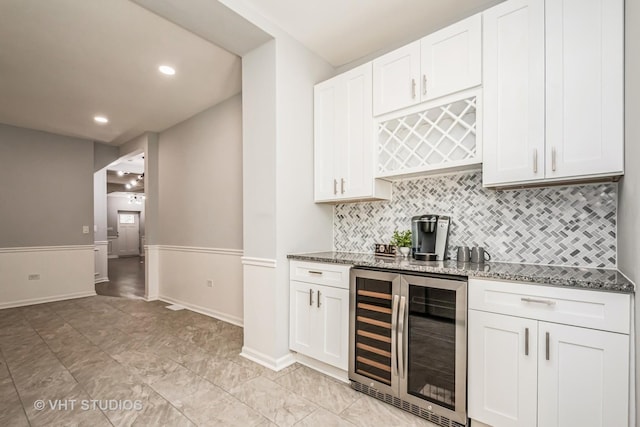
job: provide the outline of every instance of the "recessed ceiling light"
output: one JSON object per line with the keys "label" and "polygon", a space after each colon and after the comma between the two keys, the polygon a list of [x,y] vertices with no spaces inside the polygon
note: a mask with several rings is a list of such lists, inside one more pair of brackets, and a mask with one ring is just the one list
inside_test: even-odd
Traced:
{"label": "recessed ceiling light", "polygon": [[176,71],[173,67],[166,65],[162,65],[158,68],[160,72],[166,75],[175,75]]}
{"label": "recessed ceiling light", "polygon": [[103,116],[96,116],[95,115],[94,120],[97,123],[104,124],[108,123],[109,119]]}
{"label": "recessed ceiling light", "polygon": [[121,177],[122,175],[123,177],[125,173],[123,172],[125,171],[117,171],[117,175]]}

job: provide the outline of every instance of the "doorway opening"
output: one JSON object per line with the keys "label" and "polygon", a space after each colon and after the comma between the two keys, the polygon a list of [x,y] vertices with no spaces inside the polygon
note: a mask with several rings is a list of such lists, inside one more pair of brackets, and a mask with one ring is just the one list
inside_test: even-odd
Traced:
{"label": "doorway opening", "polygon": [[145,178],[144,174],[145,168],[144,153],[136,153],[122,158],[106,167],[106,185],[107,201],[106,205],[107,257],[108,281],[96,284],[96,293],[103,295],[137,298],[145,298]]}

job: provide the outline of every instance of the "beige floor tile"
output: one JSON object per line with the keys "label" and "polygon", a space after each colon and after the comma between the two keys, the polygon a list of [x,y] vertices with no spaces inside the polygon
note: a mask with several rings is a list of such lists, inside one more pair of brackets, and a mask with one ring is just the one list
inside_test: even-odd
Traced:
{"label": "beige floor tile", "polygon": [[185,400],[176,402],[175,406],[199,426],[217,426],[234,427],[255,426],[266,421],[265,417],[230,395],[220,391],[207,391],[188,396]]}
{"label": "beige floor tile", "polygon": [[309,368],[304,366],[294,371],[275,380],[277,383],[322,407],[336,414],[340,413],[362,396],[361,394],[351,389],[349,385],[337,381]]}
{"label": "beige floor tile", "polygon": [[339,415],[356,426],[367,427],[387,426],[402,427],[437,427],[433,424],[400,409],[365,395],[364,395]]}
{"label": "beige floor tile", "polygon": [[145,352],[137,351],[125,351],[112,357],[120,363],[129,367],[147,384],[152,384],[178,369],[179,365],[175,362],[169,359]]}
{"label": "beige floor tile", "polygon": [[354,427],[353,424],[333,413],[323,408],[320,408],[294,425],[297,427]]}
{"label": "beige floor tile", "polygon": [[292,426],[318,408],[314,404],[300,397],[296,394],[286,389],[278,384],[263,377],[257,377],[231,390],[231,394],[247,405],[256,410],[273,422],[280,426]]}
{"label": "beige floor tile", "polygon": [[183,367],[180,368],[169,374],[157,381],[152,385],[153,389],[170,402],[183,401],[189,396],[198,392],[210,390],[220,390],[208,381]]}
{"label": "beige floor tile", "polygon": [[260,370],[245,367],[237,364],[228,359],[209,358],[204,360],[186,365],[192,371],[216,385],[227,391],[242,384],[247,381],[260,375]]}

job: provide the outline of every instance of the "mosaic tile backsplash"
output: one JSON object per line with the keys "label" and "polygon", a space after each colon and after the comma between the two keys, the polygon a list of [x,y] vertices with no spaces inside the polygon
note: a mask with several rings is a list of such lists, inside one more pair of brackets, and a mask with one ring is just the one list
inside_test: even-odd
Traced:
{"label": "mosaic tile backsplash", "polygon": [[338,204],[334,209],[334,245],[336,251],[372,253],[375,243],[387,243],[395,229],[410,229],[411,216],[425,214],[444,214],[452,217],[449,240],[448,256],[455,260],[456,246],[483,246],[490,252],[493,261],[556,265],[614,268],[616,264],[616,226],[617,184],[612,183],[500,191],[482,188],[481,172],[473,172],[464,174],[423,178],[393,183],[393,201]]}

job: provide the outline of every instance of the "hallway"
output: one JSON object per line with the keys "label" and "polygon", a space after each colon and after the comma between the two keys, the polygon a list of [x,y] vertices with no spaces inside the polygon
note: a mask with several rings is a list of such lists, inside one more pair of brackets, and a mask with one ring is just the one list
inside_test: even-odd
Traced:
{"label": "hallway", "polygon": [[133,298],[144,298],[145,292],[145,269],[144,258],[137,256],[132,257],[114,258],[108,260],[108,273],[109,281],[96,284],[95,288],[97,295]]}

